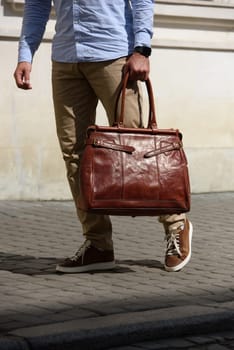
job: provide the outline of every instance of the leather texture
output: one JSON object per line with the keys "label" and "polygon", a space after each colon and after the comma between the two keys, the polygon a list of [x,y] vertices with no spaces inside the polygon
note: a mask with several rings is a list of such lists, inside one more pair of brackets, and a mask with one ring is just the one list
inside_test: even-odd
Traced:
{"label": "leather texture", "polygon": [[179,130],[171,129],[161,129],[157,128],[153,93],[150,80],[145,81],[149,98],[149,115],[147,128],[124,128],[124,119],[125,93],[128,75],[125,75],[121,91],[117,104],[121,97],[121,110],[119,119],[112,127],[92,125],[88,128],[86,144],[80,165],[80,194],[77,205],[83,210],[98,214],[141,216],[155,216],[180,213],[190,211],[190,187],[187,161],[182,142],[182,135]]}

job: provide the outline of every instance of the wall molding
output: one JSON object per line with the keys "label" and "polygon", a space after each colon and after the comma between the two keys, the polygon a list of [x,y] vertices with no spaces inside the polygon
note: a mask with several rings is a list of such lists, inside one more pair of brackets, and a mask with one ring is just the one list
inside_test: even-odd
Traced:
{"label": "wall molding", "polygon": [[[234,0],[157,0],[155,4],[154,25],[154,36],[152,42],[153,48],[169,48],[182,49],[234,51]],[[0,25],[0,41],[18,41],[22,18],[22,14],[25,0],[2,0],[2,5],[0,5],[0,14],[1,18]],[[48,23],[44,37],[42,42],[51,42],[54,32],[54,28],[55,22],[52,16]]]}
{"label": "wall molding", "polygon": [[154,23],[155,27],[178,27],[186,29],[192,29],[219,30],[223,30],[234,31],[234,6],[230,7],[196,6],[196,7],[186,4],[187,1],[185,0],[182,6],[178,6],[178,0],[174,0],[177,2],[166,2],[158,1],[155,6],[155,10]]}
{"label": "wall molding", "polygon": [[23,9],[25,0],[5,0],[5,3],[9,4],[14,12],[23,12]]}
{"label": "wall molding", "polygon": [[[210,0],[199,1],[193,0],[184,0],[183,2],[179,0],[158,0],[155,5],[154,26],[154,36],[152,42],[153,48],[164,48],[196,50],[234,51],[234,6],[230,6],[232,1],[228,3],[224,1],[221,7],[221,0],[214,1]],[[225,2],[228,6],[223,6]]]}
{"label": "wall molding", "polygon": [[[234,0],[182,0],[158,0],[154,2],[157,4],[169,5],[174,6],[184,6],[184,5],[196,7],[208,7],[229,8],[234,8]],[[3,0],[3,6],[5,4],[4,3],[10,5],[11,9],[15,12],[23,12],[23,8],[24,6],[25,0]]]}
{"label": "wall molding", "polygon": [[156,3],[161,4],[165,4],[181,6],[187,5],[194,6],[210,7],[233,8],[234,6],[234,0],[182,0],[184,1],[178,0],[157,0]]}

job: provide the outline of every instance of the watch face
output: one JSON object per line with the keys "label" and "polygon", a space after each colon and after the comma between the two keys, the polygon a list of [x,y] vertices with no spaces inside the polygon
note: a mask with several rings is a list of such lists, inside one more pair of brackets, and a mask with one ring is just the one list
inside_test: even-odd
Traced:
{"label": "watch face", "polygon": [[137,46],[139,47],[135,47],[134,51],[139,53],[145,56],[146,57],[150,56],[151,54],[151,48],[144,46]]}

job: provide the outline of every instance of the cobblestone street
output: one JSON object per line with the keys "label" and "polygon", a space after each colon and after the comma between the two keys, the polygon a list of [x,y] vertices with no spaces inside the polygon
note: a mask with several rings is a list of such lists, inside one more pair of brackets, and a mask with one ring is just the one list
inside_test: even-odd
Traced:
{"label": "cobblestone street", "polygon": [[[83,240],[80,226],[77,221],[73,203],[69,201],[50,201],[46,202],[32,201],[0,201],[0,208],[0,283],[1,287],[0,292],[0,330],[3,340],[10,336],[25,337],[36,329],[46,333],[59,325],[78,327],[84,327],[95,320],[113,320],[113,329],[119,326],[118,317],[131,328],[134,322],[138,325],[146,325],[141,338],[135,335],[116,344],[109,343],[107,348],[104,342],[102,347],[111,349],[115,345],[144,342],[164,338],[164,347],[169,338],[186,336],[187,348],[195,346],[196,342],[188,344],[192,336],[221,331],[233,331],[234,319],[234,274],[233,269],[234,257],[233,252],[234,240],[232,219],[234,215],[234,192],[192,195],[192,208],[189,216],[194,228],[192,261],[179,273],[169,273],[163,270],[164,251],[165,247],[163,228],[155,217],[112,217],[116,264],[115,270],[107,272],[75,274],[55,274],[55,265],[57,261],[74,253]],[[223,346],[229,342],[233,349],[233,340],[229,332]],[[163,347],[146,347],[142,349],[163,349]],[[153,335],[146,330],[148,326],[154,331]],[[0,350],[5,349],[0,340]],[[187,322],[193,318],[193,324]],[[89,349],[102,348],[93,346]],[[168,348],[173,349],[171,342]]]}

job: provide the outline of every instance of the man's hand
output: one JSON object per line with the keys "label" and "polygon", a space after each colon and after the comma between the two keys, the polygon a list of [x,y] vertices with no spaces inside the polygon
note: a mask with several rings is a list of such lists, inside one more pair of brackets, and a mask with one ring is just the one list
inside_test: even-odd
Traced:
{"label": "man's hand", "polygon": [[129,71],[129,79],[132,80],[139,80],[144,81],[148,79],[149,75],[150,67],[149,58],[144,56],[140,53],[134,52],[129,58],[124,67],[124,74]]}
{"label": "man's hand", "polygon": [[25,90],[32,89],[32,87],[30,81],[30,75],[32,67],[32,64],[28,62],[19,62],[14,73],[14,76],[17,87]]}

